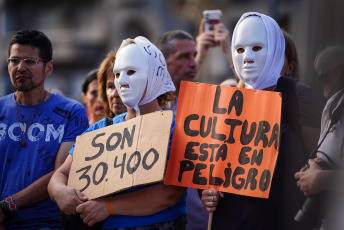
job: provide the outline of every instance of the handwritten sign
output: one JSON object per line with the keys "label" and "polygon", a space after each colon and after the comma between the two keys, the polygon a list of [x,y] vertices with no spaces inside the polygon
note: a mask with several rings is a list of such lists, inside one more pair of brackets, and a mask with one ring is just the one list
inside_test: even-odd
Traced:
{"label": "handwritten sign", "polygon": [[125,122],[109,126],[93,131],[89,132],[77,137],[73,156],[73,160],[69,176],[68,185],[77,189],[84,193],[89,199],[93,199],[104,196],[130,188],[135,186],[154,183],[163,181],[166,165],[168,148],[170,137],[170,133],[173,117],[173,111],[159,111],[131,119]]}
{"label": "handwritten sign", "polygon": [[188,82],[181,82],[175,128],[165,179],[165,184],[177,185],[202,189],[214,188],[220,191],[256,197],[268,198],[273,174],[278,152],[280,129],[281,107],[281,95],[276,92],[235,88],[231,87]]}

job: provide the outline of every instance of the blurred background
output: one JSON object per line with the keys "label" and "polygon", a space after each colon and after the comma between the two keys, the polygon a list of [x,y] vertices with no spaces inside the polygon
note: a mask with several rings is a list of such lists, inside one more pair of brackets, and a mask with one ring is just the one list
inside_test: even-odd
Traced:
{"label": "blurred background", "polygon": [[[109,51],[120,46],[122,40],[129,37],[133,38],[139,35],[143,35],[153,42],[165,31],[176,29],[181,29],[187,31],[196,37],[203,10],[220,9],[223,13],[221,20],[227,27],[231,33],[236,23],[242,14],[249,11],[254,11],[266,14],[274,18],[282,28],[291,34],[296,44],[299,60],[301,81],[315,88],[318,92],[322,90],[313,67],[313,62],[317,52],[331,44],[344,44],[344,29],[343,25],[344,17],[344,1],[340,0],[216,0],[29,0],[0,0],[0,97],[14,91],[9,79],[7,70],[8,46],[10,37],[14,31],[25,29],[32,29],[41,30],[51,39],[53,47],[54,72],[46,81],[46,88],[59,90],[65,95],[81,102],[81,86],[84,77],[87,72],[97,67]],[[223,80],[233,76],[226,58],[219,49],[212,49],[202,66],[200,81],[207,83],[218,84]]]}

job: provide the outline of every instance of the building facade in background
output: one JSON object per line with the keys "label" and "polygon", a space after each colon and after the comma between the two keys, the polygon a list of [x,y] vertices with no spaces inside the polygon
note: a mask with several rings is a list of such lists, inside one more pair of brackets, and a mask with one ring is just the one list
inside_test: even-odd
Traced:
{"label": "building facade in background", "polygon": [[[54,73],[46,80],[47,88],[57,89],[67,96],[77,100],[81,101],[81,86],[84,75],[93,68],[97,67],[109,51],[119,47],[122,40],[129,37],[133,38],[141,34],[154,42],[162,32],[174,29],[180,29],[185,30],[196,36],[203,10],[212,9],[221,9],[223,14],[221,20],[228,28],[232,32],[237,21],[244,12],[255,11],[269,15],[278,21],[281,27],[291,34],[295,41],[299,57],[301,81],[312,86],[321,92],[320,86],[313,68],[313,62],[317,52],[330,44],[344,44],[344,33],[341,23],[344,19],[344,15],[341,11],[344,7],[344,1],[337,0],[225,0],[70,0],[29,0],[0,0],[0,44],[2,52],[0,52],[0,97],[14,91],[9,80],[6,60],[8,55],[7,51],[10,36],[15,31],[23,29],[35,29],[43,31],[52,40],[53,46]],[[200,81],[217,84],[226,78],[233,76],[228,63],[220,50],[213,49],[207,57],[202,67]]]}

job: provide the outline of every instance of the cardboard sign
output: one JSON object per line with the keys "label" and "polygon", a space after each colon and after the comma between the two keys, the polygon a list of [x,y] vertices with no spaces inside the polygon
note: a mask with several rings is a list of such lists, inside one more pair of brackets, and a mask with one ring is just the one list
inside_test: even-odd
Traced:
{"label": "cardboard sign", "polygon": [[258,90],[243,89],[234,87],[212,85],[199,83],[181,82],[175,128],[172,142],[171,151],[165,178],[165,184],[169,184],[202,189],[213,188],[220,191],[256,197],[268,198],[273,174],[278,152],[280,129],[281,107],[281,93]]}
{"label": "cardboard sign", "polygon": [[105,127],[91,132],[85,133],[77,138],[73,155],[73,159],[68,181],[68,185],[81,191],[90,199],[94,199],[127,189],[135,186],[149,184],[163,181],[166,165],[170,133],[173,117],[173,111],[159,111],[131,119],[125,122]]}

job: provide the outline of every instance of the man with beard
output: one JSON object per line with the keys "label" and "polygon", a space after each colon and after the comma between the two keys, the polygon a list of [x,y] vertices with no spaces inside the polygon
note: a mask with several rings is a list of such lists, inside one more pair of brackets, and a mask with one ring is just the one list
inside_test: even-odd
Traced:
{"label": "man with beard", "polygon": [[175,30],[169,31],[161,35],[155,45],[160,49],[164,56],[166,60],[167,68],[172,78],[174,84],[176,88],[176,95],[178,96],[179,92],[180,84],[182,80],[187,81],[194,81],[196,77],[196,73],[198,65],[195,58],[197,53],[196,48],[196,44],[194,40],[193,36],[186,32],[181,30]]}
{"label": "man with beard", "polygon": [[196,43],[193,35],[181,30],[174,30],[163,33],[157,40],[156,45],[161,51],[165,57],[168,71],[171,76],[176,89],[176,95],[178,96],[181,81],[195,81],[197,78],[201,64],[206,57],[210,48],[219,47],[226,56],[231,65],[230,37],[230,33],[224,24],[220,23],[214,26],[214,31],[204,32],[204,22],[202,19],[199,30],[199,34],[196,39]]}
{"label": "man with beard", "polygon": [[8,70],[12,84],[16,91],[0,99],[0,213],[0,229],[51,229],[57,229],[62,228],[59,219],[56,204],[49,199],[47,185],[53,173],[64,161],[77,136],[81,134],[88,126],[88,121],[84,107],[78,102],[50,92],[44,88],[45,79],[53,73],[52,48],[51,43],[47,36],[40,31],[30,30],[23,30],[15,33],[11,38],[8,53]]}

